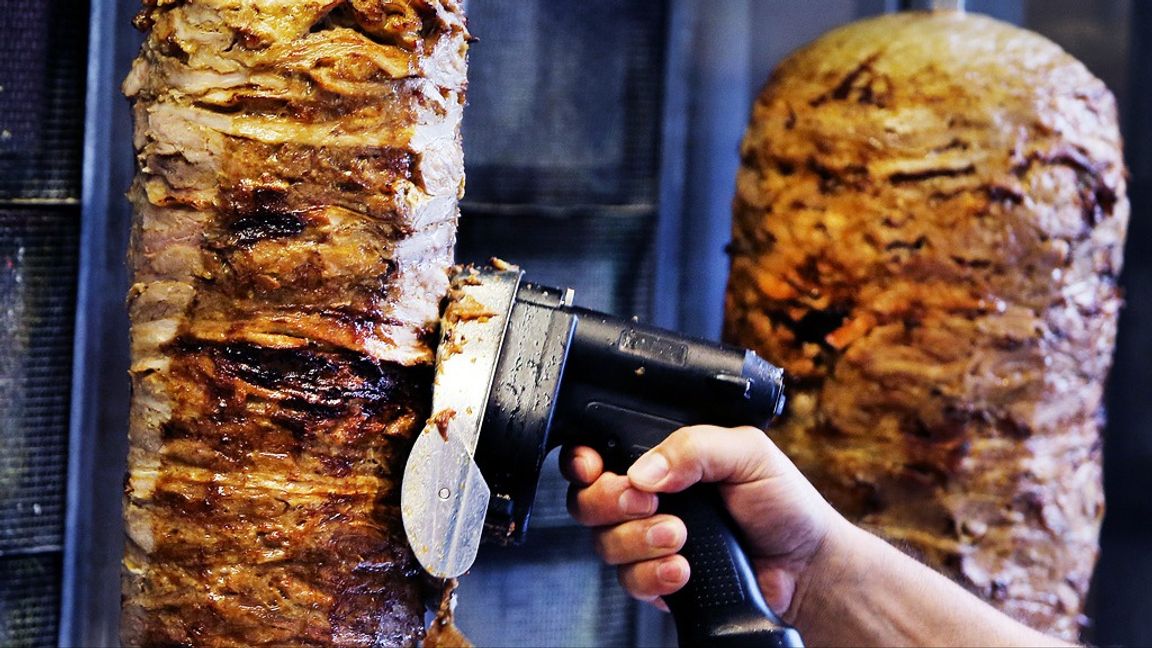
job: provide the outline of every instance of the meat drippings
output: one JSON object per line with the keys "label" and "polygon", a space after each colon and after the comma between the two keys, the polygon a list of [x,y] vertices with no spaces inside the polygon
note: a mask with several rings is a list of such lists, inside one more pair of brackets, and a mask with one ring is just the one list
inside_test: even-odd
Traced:
{"label": "meat drippings", "polygon": [[423,643],[424,648],[470,648],[474,645],[460,630],[455,624],[454,616],[455,600],[455,593],[459,583],[456,579],[447,579],[442,590],[440,602]]}

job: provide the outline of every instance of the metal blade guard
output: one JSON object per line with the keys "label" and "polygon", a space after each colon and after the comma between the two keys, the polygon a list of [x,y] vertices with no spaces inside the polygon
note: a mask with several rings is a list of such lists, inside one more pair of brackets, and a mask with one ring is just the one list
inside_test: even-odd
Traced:
{"label": "metal blade guard", "polygon": [[433,413],[410,452],[401,488],[401,511],[407,537],[418,560],[431,575],[450,579],[466,571],[473,564],[481,539],[490,491],[473,459],[501,347],[521,276],[519,271],[484,273],[483,281],[475,269],[456,274],[441,324],[441,337],[437,350],[432,409]]}

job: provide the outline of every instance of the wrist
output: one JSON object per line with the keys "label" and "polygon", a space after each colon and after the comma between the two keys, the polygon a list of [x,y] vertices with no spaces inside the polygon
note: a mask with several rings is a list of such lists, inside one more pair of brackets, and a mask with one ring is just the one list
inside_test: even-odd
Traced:
{"label": "wrist", "polygon": [[849,557],[854,546],[858,550],[867,544],[859,535],[867,535],[864,531],[849,522],[838,513],[832,512],[827,531],[808,563],[797,575],[796,584],[791,603],[782,616],[785,622],[802,630],[820,623],[817,618],[825,609],[828,601],[824,600],[828,593],[836,591],[838,582],[844,582],[848,569],[855,563],[859,563],[859,556],[854,560]]}

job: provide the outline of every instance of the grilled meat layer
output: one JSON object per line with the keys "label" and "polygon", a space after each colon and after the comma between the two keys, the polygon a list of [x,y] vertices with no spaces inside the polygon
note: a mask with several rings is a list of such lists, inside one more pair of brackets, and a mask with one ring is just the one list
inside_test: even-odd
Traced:
{"label": "grilled meat layer", "polygon": [[455,0],[148,0],[136,21],[148,36],[123,88],[133,104],[138,173],[129,194],[135,208],[130,259],[135,281],[130,293],[133,393],[125,516],[128,539],[124,562],[122,638],[126,645],[407,645],[423,636],[422,574],[404,539],[398,508],[399,473],[408,447],[427,413],[438,305],[446,290],[463,176],[459,128],[465,88],[466,27]]}
{"label": "grilled meat layer", "polygon": [[744,143],[737,191],[726,326],[727,340],[755,348],[790,373],[789,409],[773,436],[839,510],[911,551],[1010,614],[1040,629],[1074,640],[1095,559],[1103,503],[1100,462],[1103,385],[1111,362],[1120,299],[1116,285],[1129,211],[1114,99],[1103,84],[1056,45],[1034,34],[976,15],[905,13],[863,21],[827,34],[784,61],[758,98]]}

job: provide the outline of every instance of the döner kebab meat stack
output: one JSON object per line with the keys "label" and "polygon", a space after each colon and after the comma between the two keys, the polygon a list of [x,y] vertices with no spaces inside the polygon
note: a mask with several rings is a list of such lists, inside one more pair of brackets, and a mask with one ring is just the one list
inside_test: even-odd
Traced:
{"label": "d\u00f6ner kebab meat stack", "polygon": [[1114,98],[1103,84],[1055,44],[1027,31],[980,16],[946,12],[892,14],[837,29],[795,53],[778,68],[759,97],[742,148],[727,304],[726,339],[758,349],[790,375],[789,410],[772,435],[840,511],[912,552],[1013,616],[1040,629],[1074,640],[1095,559],[1103,504],[1101,469],[1102,392],[1112,356],[1120,298],[1116,285],[1129,211]]}
{"label": "d\u00f6ner kebab meat stack", "polygon": [[130,294],[133,392],[125,511],[128,539],[124,561],[122,639],[126,645],[406,645],[423,635],[422,574],[404,539],[397,503],[403,456],[427,412],[438,305],[446,290],[463,175],[459,127],[464,98],[467,31],[455,0],[147,0],[137,20],[148,36],[124,87],[133,104],[138,173],[129,195],[135,208],[130,260],[135,279]]}

